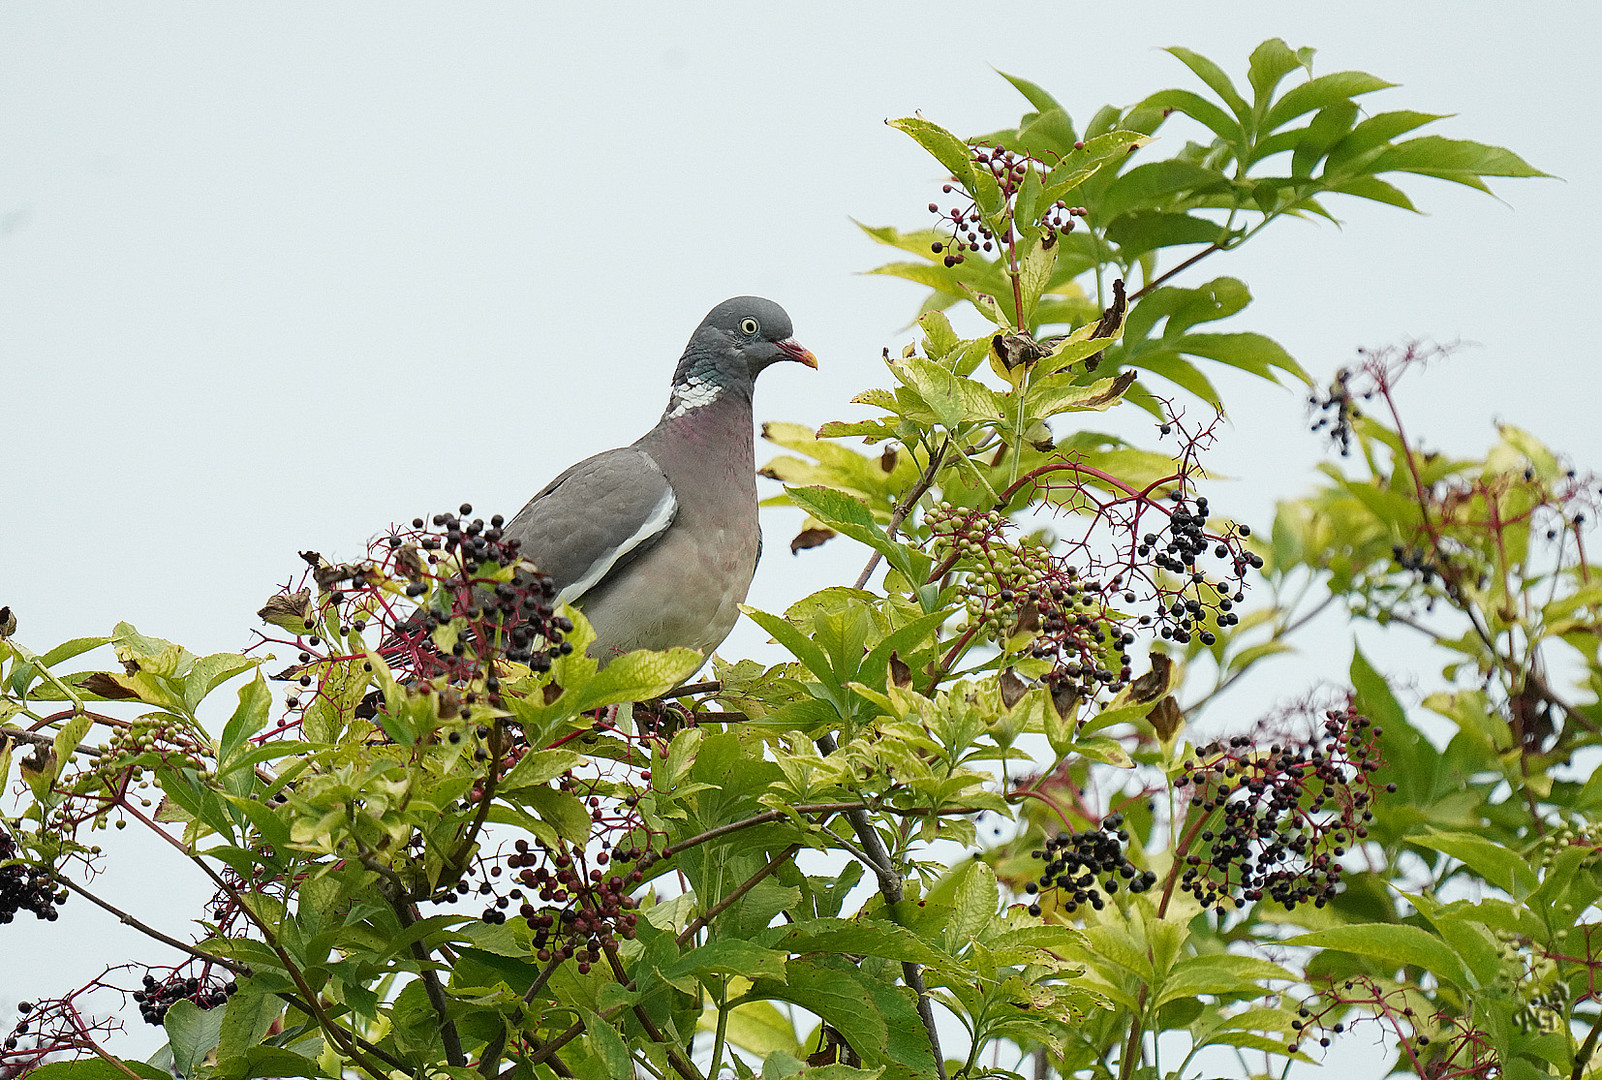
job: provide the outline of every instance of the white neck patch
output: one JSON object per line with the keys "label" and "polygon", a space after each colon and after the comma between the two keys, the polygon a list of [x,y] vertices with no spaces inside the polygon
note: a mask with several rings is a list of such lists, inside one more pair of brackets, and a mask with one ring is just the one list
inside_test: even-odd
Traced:
{"label": "white neck patch", "polygon": [[704,379],[692,374],[687,377],[683,383],[675,388],[665,419],[677,418],[694,409],[711,404],[718,400],[724,389],[713,381]]}

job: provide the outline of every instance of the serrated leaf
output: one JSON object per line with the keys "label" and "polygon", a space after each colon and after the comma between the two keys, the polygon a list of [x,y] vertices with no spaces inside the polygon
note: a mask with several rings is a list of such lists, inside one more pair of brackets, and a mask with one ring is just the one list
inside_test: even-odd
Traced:
{"label": "serrated leaf", "polygon": [[1287,939],[1286,944],[1339,950],[1376,961],[1388,975],[1403,966],[1415,966],[1423,968],[1463,989],[1473,989],[1477,985],[1454,950],[1442,939],[1416,926],[1408,925],[1370,923],[1331,928]]}
{"label": "serrated leaf", "polygon": [[1408,836],[1410,842],[1439,851],[1462,862],[1488,882],[1519,900],[1534,892],[1540,882],[1528,862],[1517,853],[1487,838],[1468,833],[1433,830]]}
{"label": "serrated leaf", "polygon": [[218,759],[225,766],[230,764],[240,749],[246,746],[249,738],[257,733],[266,725],[272,701],[271,693],[259,671],[257,676],[239,689],[237,707],[225,726],[219,742]]}
{"label": "serrated leaf", "polygon": [[651,699],[662,696],[684,681],[703,665],[705,659],[698,651],[686,648],[675,648],[658,652],[646,650],[626,653],[613,659],[592,678],[583,683],[564,704],[564,711],[575,713],[607,705]]}
{"label": "serrated leaf", "polygon": [[179,999],[168,1007],[163,1023],[168,1036],[175,1069],[180,1075],[190,1076],[209,1053],[217,1046],[225,1017],[225,1009],[203,1010],[190,999]]}
{"label": "serrated leaf", "polygon": [[948,173],[972,194],[977,196],[971,150],[968,145],[952,133],[939,125],[920,117],[908,117],[887,121],[888,125],[909,135],[941,163]]}

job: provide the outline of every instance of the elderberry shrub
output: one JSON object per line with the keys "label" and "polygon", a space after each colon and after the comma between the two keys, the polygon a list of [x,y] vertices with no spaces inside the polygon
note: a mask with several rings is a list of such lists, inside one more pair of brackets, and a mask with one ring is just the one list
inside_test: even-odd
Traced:
{"label": "elderberry shrub", "polygon": [[[1100,911],[1105,905],[1104,895],[1116,894],[1122,886],[1132,893],[1143,893],[1155,884],[1156,876],[1152,871],[1139,869],[1124,855],[1131,836],[1120,813],[1105,817],[1097,829],[1082,831],[1060,831],[1031,855],[1045,862],[1039,879],[1025,883],[1025,892],[1032,895],[1055,893],[1063,910],[1072,915],[1083,904]],[[1041,904],[1036,900],[1029,905],[1030,915],[1041,915]]]}
{"label": "elderberry shrub", "polygon": [[[349,682],[349,664],[372,670],[364,654],[371,648],[410,691],[441,694],[442,714],[468,719],[480,694],[492,706],[500,704],[502,661],[547,672],[554,658],[571,652],[571,621],[556,614],[556,589],[551,579],[520,560],[519,541],[504,536],[504,517],[471,518],[472,507],[464,502],[458,512],[419,517],[370,543],[366,560],[332,565],[314,552],[301,552],[311,568],[296,590],[286,586],[261,612],[263,619],[294,634],[291,639],[263,636],[263,640],[297,649],[297,663],[276,677],[297,684],[285,701],[289,714],[267,738],[298,722],[318,697],[336,698]],[[356,717],[373,718],[382,706],[383,694],[375,689],[354,707]],[[318,588],[315,602],[306,578]]]}
{"label": "elderberry shrub", "polygon": [[37,920],[54,921],[58,918],[58,906],[65,901],[67,895],[64,890],[59,891],[49,869],[19,861],[20,853],[14,837],[0,829],[0,924],[12,923],[18,911],[31,911]]}
{"label": "elderberry shrub", "polygon": [[1192,797],[1179,888],[1193,895],[1204,908],[1242,907],[1265,897],[1291,909],[1307,902],[1321,908],[1338,893],[1342,875],[1340,856],[1367,837],[1375,791],[1369,777],[1383,764],[1376,743],[1383,731],[1349,705],[1324,711],[1321,727],[1305,743],[1275,743],[1263,752],[1245,734],[1200,747],[1184,764],[1175,784]]}
{"label": "elderberry shrub", "polygon": [[190,1000],[204,1011],[225,1005],[237,988],[235,981],[212,975],[181,977],[178,970],[173,970],[167,978],[158,980],[155,975],[148,972],[142,977],[142,988],[131,995],[139,1008],[141,1017],[147,1024],[162,1026],[168,1011],[172,1005],[181,1000]]}

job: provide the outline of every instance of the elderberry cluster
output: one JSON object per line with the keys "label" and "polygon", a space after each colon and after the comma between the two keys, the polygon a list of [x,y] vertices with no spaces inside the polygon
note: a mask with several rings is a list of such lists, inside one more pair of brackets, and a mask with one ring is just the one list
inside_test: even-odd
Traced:
{"label": "elderberry cluster", "polygon": [[[1061,700],[1075,702],[1117,692],[1130,683],[1135,628],[1151,628],[1164,640],[1215,644],[1215,630],[1239,622],[1233,608],[1244,599],[1244,576],[1264,560],[1243,546],[1252,531],[1244,524],[1220,535],[1207,532],[1208,499],[1175,492],[1171,511],[1145,503],[1145,512],[1157,511],[1165,522],[1159,530],[1128,539],[1132,547],[1116,564],[1100,562],[1083,544],[1066,554],[1056,554],[1028,540],[1009,544],[1004,535],[1015,524],[997,510],[968,510],[940,501],[927,511],[925,521],[931,531],[931,551],[941,571],[963,570],[956,587],[966,609],[969,628],[979,640],[1001,643],[1027,632],[1031,656],[1052,662],[1046,681]],[[1197,566],[1209,554],[1227,565],[1211,574]],[[1148,603],[1155,609],[1135,617],[1128,607]],[[1069,559],[1082,560],[1089,569],[1083,569]]]}
{"label": "elderberry cluster", "polygon": [[1301,745],[1272,744],[1264,754],[1244,735],[1198,748],[1194,758],[1185,761],[1176,785],[1190,790],[1197,816],[1179,885],[1207,908],[1241,907],[1266,897],[1290,909],[1307,902],[1321,908],[1337,894],[1343,874],[1338,858],[1367,835],[1373,797],[1369,776],[1382,765],[1375,742],[1383,731],[1349,706],[1325,711],[1321,733]]}
{"label": "elderberry cluster", "polygon": [[[1061,831],[1047,840],[1043,848],[1032,852],[1033,857],[1045,861],[1039,880],[1025,883],[1025,892],[1032,895],[1057,889],[1063,910],[1071,914],[1084,904],[1100,911],[1105,905],[1103,894],[1112,895],[1124,886],[1131,893],[1143,893],[1156,883],[1156,874],[1149,870],[1141,871],[1125,855],[1130,836],[1121,814],[1113,814],[1103,819],[1099,828],[1081,832]],[[1041,915],[1041,905],[1037,901],[1029,906],[1030,915]]]}
{"label": "elderberry cluster", "polygon": [[214,977],[179,977],[175,971],[168,979],[160,980],[148,973],[142,978],[142,989],[134,992],[132,998],[138,1005],[141,1017],[147,1024],[162,1026],[169,1007],[181,1000],[190,1000],[202,1010],[208,1010],[225,1005],[237,988],[235,982]]}
{"label": "elderberry cluster", "polygon": [[[402,683],[415,692],[438,692],[454,717],[458,701],[481,692],[495,705],[500,691],[501,660],[523,665],[536,672],[548,671],[554,658],[571,652],[571,621],[555,614],[556,589],[550,578],[520,560],[520,541],[504,536],[504,517],[470,518],[471,504],[462,504],[458,514],[436,514],[427,522],[421,516],[370,544],[367,560],[332,565],[314,552],[302,552],[320,595],[314,604],[310,589],[285,590],[260,611],[265,621],[292,631],[293,639],[264,638],[298,649],[297,664],[279,675],[311,691],[309,698],[294,690],[285,701],[291,712],[303,711],[342,662],[372,668],[363,658],[372,647]],[[357,716],[375,716],[383,696],[374,691],[356,708]],[[395,605],[394,593],[403,592],[416,606]],[[369,633],[378,640],[376,647],[366,644]]]}
{"label": "elderberry cluster", "polygon": [[1337,372],[1328,390],[1322,395],[1315,391],[1310,394],[1308,400],[1309,410],[1320,414],[1310,427],[1313,432],[1326,431],[1331,444],[1338,447],[1341,457],[1349,457],[1353,432],[1352,423],[1363,415],[1355,403],[1349,385],[1351,372],[1344,368]]}
{"label": "elderberry cluster", "polygon": [[[414,598],[432,592],[416,616],[396,628],[407,641],[389,651],[402,660],[411,659],[407,646],[417,647],[439,626],[464,619],[467,632],[458,636],[448,655],[425,648],[418,654],[419,676],[468,678],[483,665],[499,657],[542,671],[548,670],[554,656],[572,652],[563,636],[573,628],[569,621],[554,614],[556,587],[549,577],[524,567],[517,570],[510,582],[488,579],[491,570],[518,565],[520,541],[503,537],[503,516],[467,519],[472,505],[463,503],[459,515],[435,514],[430,524],[444,534],[424,532],[423,518],[413,518],[411,537],[396,533],[385,540],[411,581],[405,592]],[[416,561],[419,551],[425,556],[426,568]],[[409,542],[416,547],[404,557]]]}
{"label": "elderberry cluster", "polygon": [[[65,889],[57,890],[55,881],[47,869],[21,862],[14,862],[7,865],[0,865],[0,924],[7,924],[13,921],[17,912],[25,910],[32,912],[37,920],[54,921],[58,918],[58,906],[66,901],[68,894]],[[19,857],[16,841],[7,833],[0,829],[0,864]]]}
{"label": "elderberry cluster", "polygon": [[[533,932],[532,947],[541,963],[576,960],[579,974],[587,974],[604,952],[615,948],[618,940],[633,940],[639,916],[629,890],[643,879],[642,869],[620,870],[616,866],[637,861],[642,868],[649,864],[650,854],[636,848],[603,850],[592,857],[596,865],[588,870],[566,851],[551,851],[541,844],[518,838],[504,866],[492,863],[485,879],[476,886],[464,879],[442,901],[449,903],[475,892],[489,898],[481,918],[491,925],[505,923],[512,903],[518,902],[517,914]],[[500,895],[491,879],[500,877],[508,870],[514,886]]]}
{"label": "elderberry cluster", "polygon": [[[1205,625],[1209,618],[1221,628],[1236,624],[1240,617],[1231,609],[1244,599],[1243,579],[1248,571],[1263,566],[1263,557],[1244,549],[1238,541],[1251,537],[1251,527],[1239,524],[1228,537],[1210,536],[1205,528],[1211,507],[1206,496],[1197,496],[1192,504],[1177,490],[1171,497],[1175,505],[1161,530],[1143,533],[1134,553],[1137,559],[1149,559],[1159,569],[1178,576],[1180,584],[1175,594],[1164,597],[1156,616],[1142,615],[1138,621],[1141,626],[1157,625],[1160,638],[1186,644],[1194,636],[1204,645],[1214,645],[1217,636]],[[1213,580],[1197,564],[1210,550],[1214,558],[1228,561],[1228,571]],[[1138,599],[1131,591],[1122,596],[1127,604]]]}
{"label": "elderberry cluster", "polygon": [[[950,268],[962,263],[967,252],[991,252],[998,242],[998,237],[985,221],[982,213],[970,198],[965,205],[943,209],[938,202],[929,202],[928,211],[937,216],[938,226],[951,232],[951,240],[931,243],[931,252],[943,256],[943,265]],[[1010,200],[1018,194],[1027,176],[1033,171],[1043,179],[1048,170],[1045,162],[997,144],[993,146],[980,145],[969,148],[974,165],[994,177],[1004,199]],[[1058,200],[1042,212],[1039,223],[1044,229],[1044,243],[1049,247],[1060,234],[1072,232],[1077,218],[1085,218],[1086,208],[1069,206],[1064,200]],[[942,184],[942,194],[954,194],[958,189],[955,184]],[[1006,243],[1013,237],[1010,233],[999,238],[999,242]]]}
{"label": "elderberry cluster", "polygon": [[1428,552],[1422,549],[1397,544],[1392,547],[1393,560],[1405,571],[1416,574],[1421,584],[1428,585],[1433,584],[1439,572],[1439,567],[1430,557]]}

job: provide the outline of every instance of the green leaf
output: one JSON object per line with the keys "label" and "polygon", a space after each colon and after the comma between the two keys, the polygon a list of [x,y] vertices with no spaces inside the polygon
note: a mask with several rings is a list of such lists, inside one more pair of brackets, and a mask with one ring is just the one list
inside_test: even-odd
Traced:
{"label": "green leaf", "polygon": [[1231,954],[1212,954],[1185,957],[1173,966],[1163,980],[1161,993],[1156,1000],[1159,1006],[1173,1000],[1205,993],[1214,995],[1265,992],[1270,982],[1294,983],[1298,980],[1293,973],[1282,966],[1257,958]]}
{"label": "green leaf", "polygon": [[1183,213],[1137,210],[1120,215],[1109,224],[1106,231],[1107,239],[1120,247],[1125,258],[1164,247],[1194,244],[1206,244],[1222,241],[1227,235],[1222,225],[1211,220]]}
{"label": "green leaf", "polygon": [[1268,112],[1262,130],[1266,132],[1275,130],[1292,120],[1311,111],[1323,109],[1358,96],[1397,85],[1360,71],[1344,71],[1319,76],[1292,88],[1276,102]]}
{"label": "green leaf", "polygon": [[257,676],[239,689],[237,708],[225,725],[220,741],[218,753],[219,762],[225,766],[230,763],[240,749],[247,744],[247,740],[266,725],[272,700],[270,691],[259,672]]}
{"label": "green leaf", "polygon": [[273,994],[262,992],[251,978],[241,977],[237,980],[237,991],[230,996],[224,1009],[217,1048],[219,1061],[246,1053],[260,1042],[274,1022],[284,1012],[284,1003]]}
{"label": "green leaf", "polygon": [[1262,42],[1251,54],[1249,59],[1248,80],[1253,89],[1257,109],[1261,111],[1271,99],[1273,91],[1284,77],[1305,62],[1278,37]]}
{"label": "green leaf", "polygon": [[1446,118],[1446,114],[1432,114],[1409,110],[1397,110],[1372,116],[1360,122],[1330,150],[1326,175],[1345,168],[1349,164],[1388,143],[1396,137],[1438,120]]}
{"label": "green leaf", "polygon": [[1200,122],[1226,143],[1238,145],[1244,142],[1244,133],[1241,125],[1216,105],[1197,94],[1188,90],[1172,89],[1152,94],[1135,108],[1178,111]]}
{"label": "green leaf", "polygon": [[888,125],[909,135],[944,166],[953,178],[967,190],[985,213],[992,213],[999,207],[999,190],[994,178],[987,173],[981,173],[974,168],[971,148],[946,129],[920,117],[909,117],[887,121]]}
{"label": "green leaf", "polygon": [[222,683],[242,672],[259,665],[260,661],[235,653],[217,653],[198,659],[184,678],[184,691],[185,703],[191,711],[197,708],[206,695]]}
{"label": "green leaf", "polygon": [[1387,975],[1404,966],[1418,966],[1463,989],[1474,989],[1476,983],[1455,951],[1442,939],[1418,927],[1409,925],[1369,923],[1332,928],[1290,938],[1286,944],[1337,950],[1374,960]]}
{"label": "green leaf", "polygon": [[1449,139],[1438,136],[1421,136],[1389,147],[1371,162],[1369,167],[1372,172],[1401,171],[1422,173],[1465,182],[1452,174],[1463,173],[1477,176],[1526,177],[1546,177],[1550,175],[1531,166],[1507,149],[1466,140]]}
{"label": "green leaf", "polygon": [[[881,957],[954,972],[957,968],[952,959],[936,949],[910,930],[897,924],[878,919],[813,919],[785,927],[782,935],[770,944],[786,953],[848,954]],[[995,906],[990,905],[991,915]]]}
{"label": "green leaf", "polygon": [[1109,222],[1123,214],[1135,210],[1165,209],[1163,197],[1183,193],[1190,195],[1220,192],[1228,189],[1229,181],[1221,172],[1179,159],[1168,159],[1140,165],[1118,176],[1107,189],[1096,209],[1101,218]]}
{"label": "green leaf", "polygon": [[764,977],[783,983],[786,969],[785,953],[762,947],[745,940],[726,939],[716,940],[682,954],[674,964],[662,970],[662,977],[671,984],[683,976],[692,974],[704,977],[719,975],[737,975],[752,979]]}
{"label": "green leaf", "polygon": [[569,793],[542,786],[523,788],[517,794],[517,798],[542,820],[550,824],[560,836],[572,843],[581,845],[587,842],[592,822],[589,812],[577,797]]}
{"label": "green leaf", "polygon": [[168,1034],[175,1070],[182,1076],[191,1076],[195,1069],[218,1044],[225,1016],[225,1009],[203,1010],[190,999],[180,999],[169,1006],[162,1024]]}
{"label": "green leaf", "polygon": [[628,1077],[636,1075],[634,1063],[628,1048],[618,1031],[592,1011],[585,1009],[580,1012],[588,1041],[607,1070],[607,1074],[613,1077]]}
{"label": "green leaf", "polygon": [[1397,187],[1374,177],[1360,177],[1342,183],[1330,189],[1336,192],[1395,206],[1413,212],[1419,212],[1408,196]]}
{"label": "green leaf", "polygon": [[321,1078],[327,1075],[311,1058],[282,1047],[258,1045],[251,1047],[242,1054],[221,1058],[210,1076],[210,1080],[254,1080],[258,1078],[300,1077]]}
{"label": "green leaf", "polygon": [[[99,1057],[90,1057],[81,1060],[50,1062],[32,1069],[25,1074],[28,1080],[128,1080],[128,1074],[111,1063]],[[118,1058],[122,1065],[145,1080],[172,1080],[171,1074],[140,1061]]]}
{"label": "green leaf", "polygon": [[812,960],[792,959],[787,966],[787,982],[783,984],[758,979],[750,996],[788,1001],[814,1013],[839,1030],[868,1067],[899,1065],[915,1076],[933,1075],[934,1065],[928,1038],[917,1013],[911,992],[904,987],[875,979],[843,958],[821,957]]}
{"label": "green leaf", "polygon": [[661,696],[680,684],[702,666],[705,658],[695,650],[683,647],[661,651],[639,650],[616,657],[575,691],[571,700],[564,702],[564,710],[570,714],[612,704],[653,699]]}
{"label": "green leaf", "polygon": [[1038,111],[1042,113],[1052,109],[1062,108],[1058,102],[1048,93],[1036,84],[1021,77],[998,71],[998,73],[1016,88],[1030,103]]}
{"label": "green leaf", "polygon": [[585,759],[579,754],[567,750],[550,749],[525,753],[500,782],[500,790],[513,791],[530,785],[543,785],[582,763]]}
{"label": "green leaf", "polygon": [[[786,487],[786,493],[794,504],[837,531],[881,553],[889,564],[914,585],[923,583],[932,567],[932,560],[920,550],[890,538],[878,524],[871,510],[861,501],[846,493],[833,488],[811,486],[807,487]],[[797,659],[805,660],[798,652]]]}
{"label": "green leaf", "polygon": [[92,727],[94,722],[93,717],[87,713],[81,713],[68,718],[57,731],[53,741],[53,755],[55,763],[54,776],[59,776],[70,760],[72,754],[80,745],[84,737]]}
{"label": "green leaf", "polygon": [[1300,366],[1278,343],[1267,337],[1256,333],[1235,333],[1231,334],[1186,334],[1170,342],[1171,346],[1181,352],[1204,357],[1238,368],[1275,382],[1274,369],[1286,371],[1310,386],[1312,380]]}
{"label": "green leaf", "polygon": [[1468,833],[1432,830],[1422,834],[1412,834],[1407,838],[1413,843],[1442,852],[1460,861],[1488,882],[1520,901],[1539,887],[1539,880],[1528,862],[1517,853],[1487,838]]}
{"label": "green leaf", "polygon": [[1359,114],[1357,106],[1349,102],[1341,102],[1320,110],[1306,128],[1299,130],[1292,151],[1292,174],[1299,180],[1309,180],[1317,164],[1351,129]]}
{"label": "green leaf", "polygon": [[1218,95],[1243,124],[1247,123],[1251,111],[1223,70],[1210,60],[1184,47],[1174,46],[1165,50],[1179,59],[1211,89]]}

